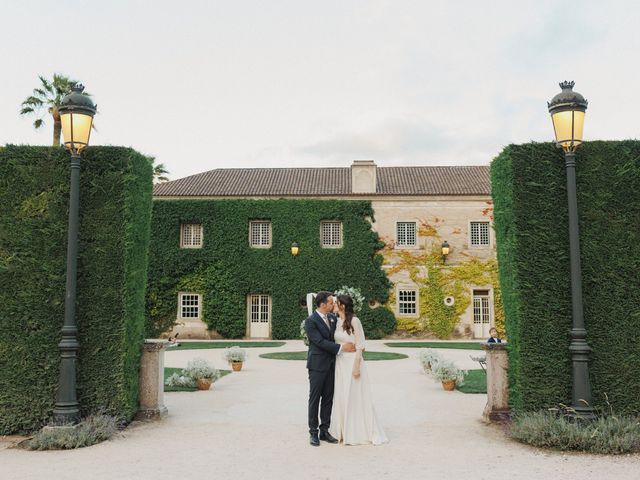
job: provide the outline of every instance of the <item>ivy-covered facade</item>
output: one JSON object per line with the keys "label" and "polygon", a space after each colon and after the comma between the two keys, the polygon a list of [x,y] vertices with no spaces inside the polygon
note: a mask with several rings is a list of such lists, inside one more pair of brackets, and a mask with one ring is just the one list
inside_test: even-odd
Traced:
{"label": "ivy-covered facade", "polygon": [[[154,204],[149,264],[149,282],[147,292],[147,333],[153,337],[173,328],[184,336],[217,335],[228,338],[298,338],[300,321],[307,316],[306,293],[325,289],[332,291],[346,285],[358,288],[370,303],[359,315],[369,336],[375,339],[387,335],[395,329],[394,315],[383,306],[388,299],[390,285],[381,267],[382,259],[378,252],[383,246],[369,221],[373,214],[370,202],[329,200],[285,200],[203,199],[199,200],[157,200]],[[339,226],[341,245],[322,245],[321,230],[326,223]],[[299,253],[295,257],[290,250],[293,242],[298,243]]]}
{"label": "ivy-covered facade", "polygon": [[[361,314],[368,337],[376,338],[393,333],[440,338],[486,338],[492,325],[504,332],[492,223],[492,208],[487,167],[378,167],[372,162],[355,162],[350,169],[256,169],[216,170],[156,186],[153,218],[148,297],[148,334],[157,335],[172,329],[187,337],[211,336],[261,338],[298,338],[300,321],[306,316],[305,296],[307,292],[350,286],[359,288],[367,299],[367,306]],[[441,245],[446,240],[450,246],[449,255],[443,259]],[[292,255],[291,246],[295,241],[299,246],[299,255]]]}

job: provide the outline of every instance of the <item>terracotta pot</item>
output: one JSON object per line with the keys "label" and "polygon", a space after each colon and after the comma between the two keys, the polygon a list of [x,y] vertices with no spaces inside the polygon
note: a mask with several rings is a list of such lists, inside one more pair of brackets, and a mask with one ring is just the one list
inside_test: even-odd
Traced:
{"label": "terracotta pot", "polygon": [[241,371],[243,363],[244,362],[231,362],[233,371],[237,372],[240,371]]}
{"label": "terracotta pot", "polygon": [[456,380],[454,379],[450,380],[442,380],[442,383],[441,381],[444,390],[447,391],[453,391],[455,387],[456,383]]}
{"label": "terracotta pot", "polygon": [[201,390],[209,390],[212,384],[212,380],[210,379],[198,378],[196,381],[198,389]]}

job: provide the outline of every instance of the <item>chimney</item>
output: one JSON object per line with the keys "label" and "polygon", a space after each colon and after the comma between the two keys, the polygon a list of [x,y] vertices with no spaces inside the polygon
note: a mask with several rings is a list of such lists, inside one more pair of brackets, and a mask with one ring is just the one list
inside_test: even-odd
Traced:
{"label": "chimney", "polygon": [[351,166],[352,193],[376,193],[377,189],[376,187],[377,183],[377,166],[373,160],[354,160]]}

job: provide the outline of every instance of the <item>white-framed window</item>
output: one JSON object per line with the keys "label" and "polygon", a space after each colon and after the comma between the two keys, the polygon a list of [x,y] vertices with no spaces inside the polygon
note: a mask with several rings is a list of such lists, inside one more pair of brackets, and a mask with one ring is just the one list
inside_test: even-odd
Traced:
{"label": "white-framed window", "polygon": [[342,222],[336,221],[322,221],[320,234],[321,238],[321,246],[324,248],[339,248],[343,246]]}
{"label": "white-framed window", "polygon": [[197,320],[201,319],[202,305],[202,295],[195,293],[179,293],[178,317],[182,320]]}
{"label": "white-framed window", "polygon": [[250,221],[250,230],[249,234],[250,238],[250,245],[255,248],[271,248],[271,222],[269,221],[259,220],[261,221]]}
{"label": "white-framed window", "polygon": [[416,246],[416,222],[396,222],[396,246],[403,247],[411,247]]}
{"label": "white-framed window", "polygon": [[203,242],[203,228],[202,224],[192,223],[185,223],[181,224],[180,235],[180,248],[202,248]]}
{"label": "white-framed window", "polygon": [[408,287],[398,287],[397,292],[397,308],[399,316],[418,316],[418,293],[417,289]]}
{"label": "white-framed window", "polygon": [[471,247],[486,247],[490,246],[490,225],[488,221],[470,221],[470,243]]}

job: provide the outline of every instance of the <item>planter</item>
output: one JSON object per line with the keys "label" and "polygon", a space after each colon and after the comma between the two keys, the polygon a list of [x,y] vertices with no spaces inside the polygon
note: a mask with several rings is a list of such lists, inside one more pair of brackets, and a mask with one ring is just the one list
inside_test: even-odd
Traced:
{"label": "planter", "polygon": [[244,362],[237,362],[233,361],[235,362],[231,362],[232,368],[235,372],[241,371],[243,363]]}
{"label": "planter", "polygon": [[197,380],[196,378],[196,383],[199,390],[209,390],[212,384],[212,379],[199,378]]}
{"label": "planter", "polygon": [[441,382],[444,390],[447,391],[452,391],[455,389],[456,381],[457,380],[453,379],[451,380],[442,380]]}

